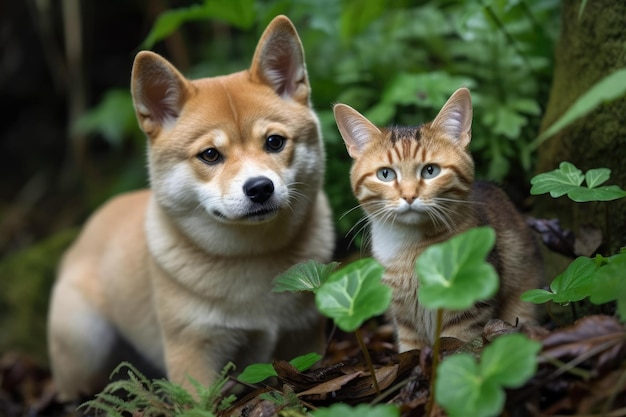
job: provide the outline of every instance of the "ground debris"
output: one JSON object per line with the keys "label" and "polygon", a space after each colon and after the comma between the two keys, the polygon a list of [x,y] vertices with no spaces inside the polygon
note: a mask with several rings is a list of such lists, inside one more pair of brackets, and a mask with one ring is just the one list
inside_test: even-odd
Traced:
{"label": "ground debris", "polygon": [[[591,314],[566,327],[551,330],[538,326],[518,326],[494,320],[485,327],[482,342],[468,344],[452,338],[441,339],[443,358],[457,352],[466,352],[478,357],[483,345],[504,334],[520,332],[542,343],[537,374],[521,388],[507,390],[506,410],[511,415],[544,416],[569,415],[626,415],[626,328],[615,317]],[[432,350],[411,351],[398,354],[393,349],[393,333],[389,325],[370,321],[361,330],[374,362],[375,373],[381,394],[377,394],[371,376],[353,334],[339,332],[335,335],[321,364],[318,368],[301,373],[286,361],[275,361],[273,365],[278,375],[278,384],[263,386],[241,397],[228,409],[221,412],[219,417],[283,415],[306,416],[305,409],[313,409],[339,402],[352,404],[378,402],[393,403],[399,407],[402,417],[423,416],[430,393]],[[11,351],[0,356],[0,417],[79,417],[70,405],[57,403],[54,398],[54,390],[48,370],[26,356]],[[436,407],[430,416],[445,416],[444,411]]]}

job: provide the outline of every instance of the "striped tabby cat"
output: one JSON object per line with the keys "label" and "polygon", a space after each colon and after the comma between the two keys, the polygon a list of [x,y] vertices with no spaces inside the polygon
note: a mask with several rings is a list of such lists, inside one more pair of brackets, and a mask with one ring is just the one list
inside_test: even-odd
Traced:
{"label": "striped tabby cat", "polygon": [[434,342],[435,314],[419,305],[417,297],[417,281],[414,270],[416,258],[427,246],[444,241],[475,226],[490,225],[496,230],[496,246],[488,258],[500,276],[500,290],[494,299],[477,303],[468,310],[444,312],[442,335],[470,341],[480,336],[487,321],[497,317],[511,323],[532,321],[534,317],[533,305],[520,301],[520,293],[537,286],[541,273],[541,261],[533,238],[523,219],[503,192],[490,184],[474,181],[474,164],[469,150],[472,109],[469,91],[462,87],[452,95],[432,122],[415,127],[398,127],[379,129],[351,107],[339,103],[334,108],[335,119],[353,162],[351,177],[352,189],[370,223],[373,255],[385,267],[384,282],[394,290],[390,313],[395,325],[400,352],[419,349]]}

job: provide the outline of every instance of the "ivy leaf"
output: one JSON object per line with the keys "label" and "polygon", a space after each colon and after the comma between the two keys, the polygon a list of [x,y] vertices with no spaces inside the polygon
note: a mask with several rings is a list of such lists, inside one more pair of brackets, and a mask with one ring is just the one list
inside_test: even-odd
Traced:
{"label": "ivy leaf", "polygon": [[365,320],[384,312],[391,301],[391,289],[380,282],[383,272],[383,267],[371,258],[367,258],[352,263],[346,267],[335,272],[318,290],[316,294],[316,305],[323,314],[334,320],[338,327],[347,332],[351,332],[357,329]]}
{"label": "ivy leaf", "polygon": [[495,231],[489,227],[481,227],[469,230],[445,242],[430,246],[419,257],[416,262],[416,273],[420,283],[418,292],[419,302],[429,309],[445,308],[455,310],[467,309],[479,300],[491,298],[496,292],[499,284],[497,273],[491,264],[486,261],[486,257],[492,249],[495,242]]}
{"label": "ivy leaf", "polygon": [[275,278],[273,282],[273,292],[290,292],[309,291],[316,292],[319,288],[332,274],[334,270],[338,267],[339,263],[335,262],[327,264],[323,264],[313,260],[307,262],[294,265],[286,271]]}
{"label": "ivy leaf", "polygon": [[559,168],[547,173],[539,174],[531,179],[532,187],[530,191],[533,195],[543,194],[549,192],[552,197],[556,198],[566,194],[580,186],[583,182],[585,178],[581,171],[572,164],[568,162],[561,162]]}
{"label": "ivy leaf", "polygon": [[537,355],[541,348],[541,344],[520,334],[513,334],[499,337],[491,344],[484,349],[479,364],[471,355],[463,353],[449,357],[443,361],[437,370],[437,377],[435,389],[435,397],[437,401],[447,412],[450,417],[464,416],[485,417],[498,415],[504,407],[505,394],[503,388],[512,388],[521,386],[534,375],[537,365]]}

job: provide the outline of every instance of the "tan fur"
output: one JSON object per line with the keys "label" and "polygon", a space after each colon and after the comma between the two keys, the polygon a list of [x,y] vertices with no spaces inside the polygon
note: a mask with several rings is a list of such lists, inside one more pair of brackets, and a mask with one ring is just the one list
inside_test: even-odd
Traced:
{"label": "tan fur", "polygon": [[[228,361],[234,361],[240,370],[249,363],[271,361],[274,357],[284,359],[323,348],[322,323],[310,294],[271,293],[273,278],[293,264],[311,259],[329,262],[334,242],[330,209],[321,188],[324,171],[324,152],[317,118],[309,103],[309,87],[301,44],[292,23],[281,15],[272,21],[260,40],[249,70],[224,76],[191,81],[184,78],[169,62],[152,52],[140,52],[135,59],[132,76],[132,91],[139,124],[147,136],[151,190],[131,193],[113,199],[92,216],[77,240],[64,257],[52,296],[49,319],[49,346],[53,375],[61,400],[92,394],[103,387],[112,368],[131,350],[176,382],[189,387],[188,376],[208,385]],[[269,148],[272,135],[286,138],[283,147]],[[202,160],[199,156],[208,150],[220,152],[218,160]]]}
{"label": "tan fur", "polygon": [[[432,122],[418,127],[379,129],[355,110],[344,104],[337,104],[334,109],[337,124],[353,162],[351,177],[353,190],[370,223],[373,255],[385,266],[384,282],[394,290],[390,313],[395,323],[400,352],[433,344],[435,329],[435,313],[420,306],[417,297],[418,283],[414,270],[416,258],[429,246],[446,240],[473,227],[487,225],[494,227],[497,236],[496,245],[489,257],[500,276],[500,289],[495,299],[477,303],[467,311],[448,311],[444,313],[442,335],[469,341],[480,336],[484,326],[489,319],[500,318],[511,323],[534,320],[534,310],[531,304],[522,302],[519,297],[525,290],[537,287],[541,272],[541,265],[535,243],[524,221],[502,191],[490,184],[474,181],[474,165],[469,150],[472,110],[469,90],[462,88],[454,93]],[[430,170],[439,174],[430,177]]]}

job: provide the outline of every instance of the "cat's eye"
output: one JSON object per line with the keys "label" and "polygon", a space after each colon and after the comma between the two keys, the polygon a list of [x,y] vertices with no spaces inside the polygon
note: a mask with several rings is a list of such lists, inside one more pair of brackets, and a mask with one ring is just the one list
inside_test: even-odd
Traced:
{"label": "cat's eye", "polygon": [[210,165],[215,164],[221,161],[222,160],[222,156],[219,151],[215,148],[208,148],[200,153],[198,156],[199,159],[204,162]]}
{"label": "cat's eye", "polygon": [[286,142],[286,138],[282,136],[278,135],[271,135],[269,136],[268,136],[265,143],[265,147],[268,152],[280,152],[284,147]]}
{"label": "cat's eye", "polygon": [[439,166],[435,164],[429,164],[425,166],[424,167],[421,172],[421,177],[425,179],[429,179],[434,178],[440,174],[441,170],[440,166]]}
{"label": "cat's eye", "polygon": [[376,175],[378,179],[384,182],[388,182],[392,181],[396,178],[396,174],[394,170],[390,168],[385,167],[378,170]]}

